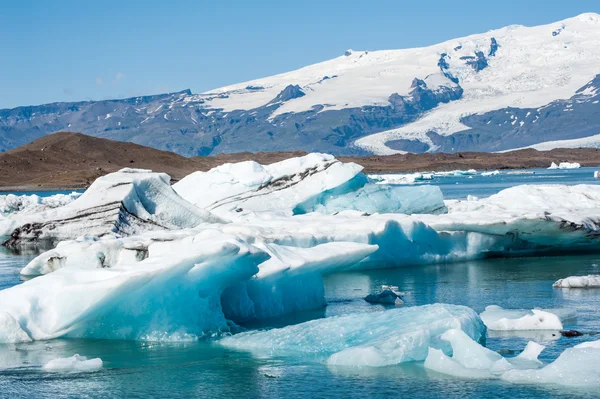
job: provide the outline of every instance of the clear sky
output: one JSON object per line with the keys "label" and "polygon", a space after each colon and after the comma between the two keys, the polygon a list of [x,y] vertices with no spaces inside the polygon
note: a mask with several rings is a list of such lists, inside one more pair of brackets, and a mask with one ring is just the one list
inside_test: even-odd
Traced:
{"label": "clear sky", "polygon": [[348,48],[360,50],[395,49],[427,45],[512,24],[535,25],[549,23],[587,12],[600,12],[600,0],[559,0],[437,0],[323,0],[281,1],[201,0],[119,0],[0,0],[0,108],[55,102],[126,97],[190,89],[196,93],[226,85],[283,72],[341,55]]}

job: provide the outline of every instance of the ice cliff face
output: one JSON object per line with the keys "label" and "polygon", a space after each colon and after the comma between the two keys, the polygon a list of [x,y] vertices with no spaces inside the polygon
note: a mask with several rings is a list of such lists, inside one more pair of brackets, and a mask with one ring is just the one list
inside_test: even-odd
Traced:
{"label": "ice cliff face", "polygon": [[177,195],[170,186],[170,179],[169,175],[138,169],[124,169],[118,172],[101,177],[82,195],[75,200],[64,205],[39,212],[17,212],[0,219],[0,230],[3,235],[10,235],[10,239],[3,245],[10,247],[17,247],[29,244],[35,245],[41,241],[57,241],[84,235],[101,237],[108,234],[131,235],[148,230],[177,229],[195,226],[203,222],[218,222],[223,221],[216,216],[187,202]]}
{"label": "ice cliff face", "polygon": [[496,151],[529,146],[598,146],[600,127],[598,87],[600,51],[600,15],[583,14],[563,21],[536,27],[512,26],[448,41],[424,48],[376,51],[348,51],[342,56],[293,71],[196,94],[187,91],[119,100],[51,104],[0,110],[0,149],[10,149],[46,134],[62,130],[75,131],[100,137],[129,141],[190,156],[245,151],[303,150],[347,154],[441,151]]}

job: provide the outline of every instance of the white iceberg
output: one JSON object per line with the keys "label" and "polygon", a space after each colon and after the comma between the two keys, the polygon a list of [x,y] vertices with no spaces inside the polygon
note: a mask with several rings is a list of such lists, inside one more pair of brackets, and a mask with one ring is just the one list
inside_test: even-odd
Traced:
{"label": "white iceberg", "polygon": [[74,356],[67,358],[60,358],[54,359],[46,363],[42,368],[45,372],[92,372],[100,370],[103,366],[103,361],[99,358],[87,359],[87,357],[76,354]]}
{"label": "white iceberg", "polygon": [[511,331],[534,330],[563,330],[563,325],[559,317],[553,313],[539,309],[525,310],[507,310],[495,305],[491,305],[486,307],[484,312],[479,315],[488,329],[494,331]]}
{"label": "white iceberg", "polygon": [[269,165],[261,165],[252,161],[221,165],[206,172],[195,172],[185,177],[173,186],[179,195],[199,207],[203,208],[228,219],[237,219],[250,213],[261,212],[270,212],[285,216],[316,211],[329,214],[347,210],[356,210],[369,213],[432,213],[445,211],[442,193],[438,187],[408,188],[370,183],[368,177],[361,173],[362,166],[352,163],[342,163],[330,155],[314,153],[302,157],[290,159]]}
{"label": "white iceberg", "polygon": [[560,279],[553,284],[553,287],[558,288],[600,288],[600,275],[589,275],[587,276],[571,276],[566,278]]}
{"label": "white iceberg", "polygon": [[553,384],[577,387],[597,387],[600,380],[600,349],[592,345],[584,346],[580,345],[567,349],[553,362],[545,366],[537,359],[544,347],[530,341],[522,353],[516,357],[510,358],[504,358],[495,352],[486,349],[463,332],[459,330],[450,330],[441,335],[441,339],[450,342],[452,349],[452,357],[448,356],[444,351],[431,347],[424,364],[426,369],[461,378],[476,379],[486,379],[497,378],[514,383],[539,384]]}
{"label": "white iceberg", "polygon": [[185,199],[199,207],[229,218],[238,213],[273,211],[278,211],[290,216],[294,207],[313,196],[338,187],[351,180],[361,172],[363,166],[353,163],[342,163],[330,155],[314,153],[302,157],[294,158],[264,166],[252,161],[221,165],[206,172],[194,172],[173,185],[174,190]]}
{"label": "white iceberg", "polygon": [[84,194],[68,204],[41,212],[30,214],[17,213],[0,220],[0,234],[12,236],[5,245],[16,247],[26,244],[34,244],[42,240],[56,241],[75,238],[82,235],[103,236],[108,234],[131,235],[149,230],[166,229],[178,229],[195,226],[205,222],[223,222],[221,219],[202,209],[197,208],[177,195],[170,185],[170,177],[166,174],[136,169],[122,169],[121,171],[98,178]]}
{"label": "white iceberg", "polygon": [[520,370],[510,370],[502,374],[502,379],[513,383],[538,384],[552,384],[575,387],[598,387],[600,384],[600,349],[592,347],[575,347],[566,349],[555,361],[540,369]]}
{"label": "white iceberg", "polygon": [[334,366],[361,366],[378,367],[414,361],[420,361],[426,358],[429,346],[447,347],[438,337],[449,329],[461,329],[474,340],[483,339],[485,332],[485,327],[475,312],[463,306],[437,304],[399,309],[394,309],[382,312],[362,313],[331,317],[266,331],[251,331],[224,338],[218,341],[222,345],[233,349],[246,350],[262,356],[306,356],[321,360],[326,359],[327,364]]}
{"label": "white iceberg", "polygon": [[366,177],[373,181],[377,184],[388,185],[402,185],[413,184],[416,182],[433,180],[433,173],[427,173],[415,172],[417,173],[401,174],[370,174]]}
{"label": "white iceberg", "polygon": [[581,167],[580,163],[576,163],[562,162],[557,165],[556,163],[552,162],[550,167],[547,168],[550,169],[577,169]]}
{"label": "white iceberg", "polygon": [[493,171],[490,171],[482,172],[481,175],[482,176],[486,177],[499,175],[501,173],[497,170]]}
{"label": "white iceberg", "polygon": [[73,201],[82,195],[82,193],[73,192],[69,194],[57,194],[45,197],[34,194],[30,195],[16,195],[14,194],[0,195],[0,214],[5,216],[17,213],[32,213],[41,212],[48,209],[55,208],[66,205]]}

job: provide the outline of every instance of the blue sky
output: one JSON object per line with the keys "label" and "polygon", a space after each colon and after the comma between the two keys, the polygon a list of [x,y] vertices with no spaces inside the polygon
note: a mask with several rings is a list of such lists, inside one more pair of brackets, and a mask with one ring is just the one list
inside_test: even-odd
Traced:
{"label": "blue sky", "polygon": [[585,12],[600,12],[600,0],[557,1],[553,0],[445,1],[418,0],[330,1],[324,0],[282,1],[191,0],[169,1],[105,0],[100,1],[0,0],[0,108],[64,101],[126,97],[187,89],[200,92],[226,85],[283,72],[338,56],[348,48],[363,50],[392,49],[427,45],[512,24],[537,25],[564,19]]}

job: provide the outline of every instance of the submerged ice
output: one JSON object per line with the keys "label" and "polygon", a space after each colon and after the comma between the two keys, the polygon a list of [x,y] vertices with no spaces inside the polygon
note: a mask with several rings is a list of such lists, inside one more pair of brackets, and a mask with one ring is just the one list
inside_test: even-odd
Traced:
{"label": "submerged ice", "polygon": [[342,366],[361,366],[378,367],[413,361],[420,361],[426,358],[429,346],[445,347],[439,336],[450,329],[459,329],[476,341],[483,339],[485,332],[485,327],[475,312],[463,306],[437,304],[407,308],[396,309],[380,312],[352,314],[315,320],[299,324],[266,331],[251,331],[224,338],[218,341],[222,345],[231,348],[250,351],[260,356],[309,356],[318,359],[325,359],[329,365]]}

